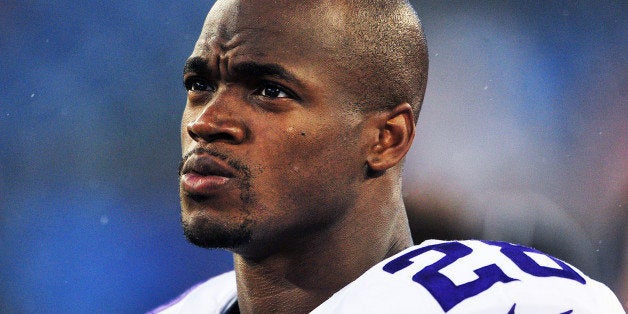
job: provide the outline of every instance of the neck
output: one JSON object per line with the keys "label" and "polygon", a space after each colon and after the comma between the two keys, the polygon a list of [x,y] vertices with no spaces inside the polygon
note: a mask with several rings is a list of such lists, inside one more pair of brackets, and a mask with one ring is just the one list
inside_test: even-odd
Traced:
{"label": "neck", "polygon": [[[260,260],[251,260],[237,254],[233,255],[236,273],[238,293],[238,304],[242,313],[260,313],[271,312],[308,313],[377,263],[412,245],[405,209],[400,198],[381,208],[366,207],[355,209],[354,214],[347,217],[333,227],[309,238],[307,242],[286,252],[281,252]],[[365,214],[370,217],[364,219]]]}

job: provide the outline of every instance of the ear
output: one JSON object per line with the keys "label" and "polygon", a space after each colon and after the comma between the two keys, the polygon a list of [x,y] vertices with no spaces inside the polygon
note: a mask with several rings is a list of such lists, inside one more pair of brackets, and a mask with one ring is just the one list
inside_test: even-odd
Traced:
{"label": "ear", "polygon": [[415,132],[414,115],[411,106],[407,103],[403,103],[390,110],[388,110],[374,117],[376,119],[375,124],[378,130],[379,135],[377,140],[370,148],[367,158],[367,164],[370,170],[376,172],[382,172],[400,163],[410,148],[414,137]]}

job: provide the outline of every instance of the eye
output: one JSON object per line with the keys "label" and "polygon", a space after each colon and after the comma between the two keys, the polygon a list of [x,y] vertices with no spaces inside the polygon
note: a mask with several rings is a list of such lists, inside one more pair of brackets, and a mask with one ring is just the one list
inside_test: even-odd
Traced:
{"label": "eye", "polygon": [[216,86],[208,81],[204,79],[196,77],[192,77],[184,80],[184,85],[187,91],[200,92],[206,91],[209,92],[213,92],[216,90]]}
{"label": "eye", "polygon": [[285,89],[275,84],[269,83],[265,83],[255,91],[255,94],[269,98],[292,98],[291,93]]}

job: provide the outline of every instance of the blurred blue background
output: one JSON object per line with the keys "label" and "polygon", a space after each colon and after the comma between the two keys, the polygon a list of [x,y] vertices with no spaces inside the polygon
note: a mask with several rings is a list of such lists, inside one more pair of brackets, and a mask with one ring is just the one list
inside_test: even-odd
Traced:
{"label": "blurred blue background", "polygon": [[[0,1],[0,281],[0,313],[141,313],[166,302],[195,283],[231,268],[230,253],[198,249],[185,241],[179,223],[177,166],[180,159],[179,118],[186,100],[180,74],[212,1],[83,1]],[[614,1],[496,2],[442,1],[414,1],[430,44],[430,80],[414,146],[407,159],[405,193],[417,229],[424,216],[441,223],[427,236],[490,238],[537,245],[574,263],[626,299],[628,277],[625,266],[628,181],[628,160],[626,90],[626,34],[625,3]]]}

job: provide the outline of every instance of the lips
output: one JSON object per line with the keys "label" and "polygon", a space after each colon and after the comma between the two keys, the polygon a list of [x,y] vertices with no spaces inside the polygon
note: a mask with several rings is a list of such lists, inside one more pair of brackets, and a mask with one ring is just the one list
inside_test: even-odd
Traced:
{"label": "lips", "polygon": [[193,196],[209,196],[214,195],[225,187],[235,176],[235,171],[221,160],[213,156],[205,154],[198,155],[194,154],[189,157],[185,162],[182,168],[180,180],[181,187],[184,192]]}

